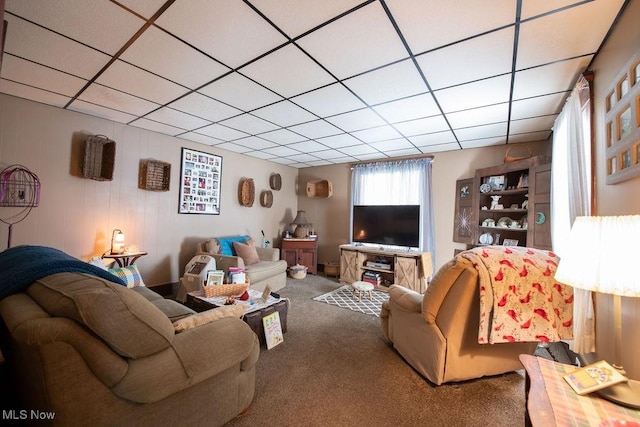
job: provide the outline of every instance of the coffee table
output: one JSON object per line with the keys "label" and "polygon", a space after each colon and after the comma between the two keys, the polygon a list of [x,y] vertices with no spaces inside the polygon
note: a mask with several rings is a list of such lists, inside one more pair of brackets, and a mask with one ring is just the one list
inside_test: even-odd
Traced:
{"label": "coffee table", "polygon": [[[285,298],[275,298],[270,294],[266,302],[261,302],[262,292],[250,289],[248,290],[250,298],[246,301],[236,300],[237,304],[247,305],[247,310],[243,316],[243,319],[257,335],[261,345],[266,346],[264,330],[262,319],[267,316],[275,312],[279,313],[282,332],[286,334],[287,328],[287,315],[289,304],[289,300]],[[202,290],[187,293],[185,305],[197,312],[200,312],[225,305],[226,296],[209,298],[205,297]]]}

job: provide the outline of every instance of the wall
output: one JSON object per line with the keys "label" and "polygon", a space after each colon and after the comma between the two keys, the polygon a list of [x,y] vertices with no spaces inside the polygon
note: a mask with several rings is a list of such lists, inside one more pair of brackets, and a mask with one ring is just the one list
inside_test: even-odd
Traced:
{"label": "wall", "polygon": [[[339,259],[338,245],[350,242],[349,228],[350,224],[350,182],[351,176],[350,165],[334,165],[300,169],[299,176],[300,185],[298,207],[306,211],[308,220],[312,222],[319,237],[319,263]],[[476,169],[503,163],[506,149],[504,145],[481,148],[435,153],[432,172],[433,188],[435,239],[435,260],[436,270],[453,257],[455,248],[465,249],[465,245],[453,242],[453,236],[456,180],[474,176]],[[334,193],[330,199],[311,199],[306,197],[306,181],[314,179],[327,179],[333,182]],[[548,141],[526,143],[534,155],[550,155],[550,145]]]}
{"label": "wall", "polygon": [[[618,74],[634,54],[640,52],[640,27],[637,22],[640,15],[640,0],[631,0],[612,34],[594,61],[591,68],[594,72],[594,82],[596,187],[597,215],[617,215],[640,214],[640,177],[612,185],[607,185],[605,181],[606,172],[604,107],[605,97]],[[623,298],[623,364],[632,378],[640,379],[640,298]],[[596,322],[597,350],[600,356],[611,359],[613,349],[612,300],[610,296],[599,294],[596,298]]]}
{"label": "wall", "polygon": [[[12,246],[27,244],[52,246],[82,259],[100,255],[109,249],[112,229],[117,228],[124,230],[127,244],[136,244],[149,253],[137,262],[146,283],[151,285],[177,281],[184,271],[184,267],[195,252],[195,242],[211,237],[242,233],[252,235],[260,245],[262,229],[271,242],[276,242],[285,225],[293,220],[297,207],[296,183],[297,169],[129,126],[5,95],[0,94],[0,169],[15,163],[24,165],[38,176],[42,184],[40,203],[26,219],[13,227]],[[221,214],[217,215],[178,214],[180,162],[181,146],[223,156],[221,183]],[[103,134],[117,142],[114,177],[112,181],[97,181],[78,177],[82,143],[85,134]],[[153,158],[171,163],[171,185],[169,192],[151,192],[137,188],[139,159]],[[256,200],[253,207],[242,207],[238,201],[238,187],[241,177],[251,177],[255,180]],[[258,195],[269,186],[270,173],[281,173],[282,189],[275,192],[272,208],[260,207]],[[6,248],[8,226],[0,223],[0,248]],[[12,208],[0,208],[0,218],[6,219]]]}

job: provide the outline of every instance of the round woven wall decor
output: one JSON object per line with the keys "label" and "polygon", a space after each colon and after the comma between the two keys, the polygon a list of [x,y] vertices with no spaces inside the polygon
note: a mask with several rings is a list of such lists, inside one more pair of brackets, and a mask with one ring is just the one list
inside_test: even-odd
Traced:
{"label": "round woven wall decor", "polygon": [[261,193],[260,198],[260,202],[261,206],[269,208],[272,206],[273,202],[273,195],[272,191],[268,190],[263,190]]}
{"label": "round woven wall decor", "polygon": [[244,178],[240,180],[239,191],[239,201],[242,206],[250,207],[253,205],[255,197],[255,189],[254,182],[252,178]]}
{"label": "round woven wall decor", "polygon": [[273,190],[279,191],[281,189],[282,183],[281,175],[277,173],[272,173],[269,179],[270,188]]}

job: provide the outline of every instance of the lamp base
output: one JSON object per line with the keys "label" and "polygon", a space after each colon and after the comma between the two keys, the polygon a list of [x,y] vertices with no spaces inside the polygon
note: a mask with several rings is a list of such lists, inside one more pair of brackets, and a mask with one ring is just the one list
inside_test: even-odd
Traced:
{"label": "lamp base", "polygon": [[[630,379],[626,382],[615,384],[606,388],[595,391],[594,393],[603,398],[619,405],[640,410],[640,382],[635,380]],[[594,363],[600,360],[596,353],[588,353],[584,354],[580,354],[578,358],[581,365],[584,366]]]}

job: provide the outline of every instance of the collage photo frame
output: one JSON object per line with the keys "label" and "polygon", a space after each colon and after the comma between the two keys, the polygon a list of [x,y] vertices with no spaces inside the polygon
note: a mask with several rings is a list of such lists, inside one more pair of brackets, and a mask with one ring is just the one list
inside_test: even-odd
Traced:
{"label": "collage photo frame", "polygon": [[220,214],[220,205],[222,162],[221,156],[190,149],[182,147],[179,201],[179,214],[209,214],[216,215]]}

